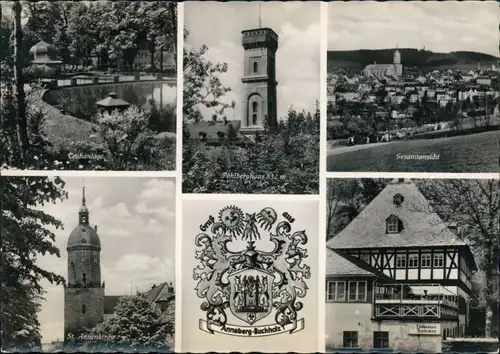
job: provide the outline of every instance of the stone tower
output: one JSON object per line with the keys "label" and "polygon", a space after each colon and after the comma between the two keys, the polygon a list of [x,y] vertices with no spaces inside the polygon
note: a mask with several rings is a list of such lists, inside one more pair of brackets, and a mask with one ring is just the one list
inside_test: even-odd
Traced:
{"label": "stone tower", "polygon": [[243,86],[242,95],[242,104],[241,127],[240,131],[244,134],[252,134],[264,130],[264,120],[267,116],[269,126],[273,127],[277,126],[276,61],[276,52],[278,48],[278,36],[271,28],[259,28],[242,31],[242,43],[244,50],[244,71],[242,79]]}
{"label": "stone tower", "polygon": [[100,256],[101,247],[99,238],[97,232],[97,227],[92,228],[89,223],[89,212],[86,205],[85,194],[85,186],[82,193],[82,204],[79,210],[78,217],[78,225],[70,234],[67,245],[68,259],[68,268],[67,283],[64,289],[64,336],[65,340],[69,339],[67,335],[71,334],[75,337],[87,329],[93,328],[97,324],[103,321],[104,311],[104,285],[101,281]]}
{"label": "stone tower", "polygon": [[393,60],[393,64],[395,68],[397,77],[398,76],[402,76],[403,71],[403,67],[401,63],[401,55],[397,46],[395,53],[394,51]]}

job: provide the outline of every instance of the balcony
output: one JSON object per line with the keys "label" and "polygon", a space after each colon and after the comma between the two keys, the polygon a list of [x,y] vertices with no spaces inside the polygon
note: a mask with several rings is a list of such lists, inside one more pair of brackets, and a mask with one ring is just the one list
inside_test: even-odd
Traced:
{"label": "balcony", "polygon": [[394,319],[417,320],[436,320],[447,319],[454,320],[458,318],[458,307],[457,296],[439,284],[399,284],[376,284],[374,290],[374,317],[378,319]]}

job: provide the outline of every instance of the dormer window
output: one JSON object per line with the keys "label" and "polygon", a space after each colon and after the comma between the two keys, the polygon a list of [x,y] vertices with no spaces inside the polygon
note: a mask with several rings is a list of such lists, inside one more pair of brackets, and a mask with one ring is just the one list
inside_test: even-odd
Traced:
{"label": "dormer window", "polygon": [[401,194],[397,194],[395,195],[394,195],[393,199],[393,203],[398,207],[400,207],[404,200],[404,198]]}
{"label": "dormer window", "polygon": [[395,234],[400,233],[403,229],[403,224],[401,220],[396,216],[394,215],[390,215],[386,220],[386,233],[389,234]]}

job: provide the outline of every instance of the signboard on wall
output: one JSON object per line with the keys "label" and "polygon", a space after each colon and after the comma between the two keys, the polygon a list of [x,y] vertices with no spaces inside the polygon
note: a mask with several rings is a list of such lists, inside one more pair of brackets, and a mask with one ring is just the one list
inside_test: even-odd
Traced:
{"label": "signboard on wall", "polygon": [[440,336],[441,334],[441,324],[439,323],[420,323],[416,324],[410,324],[409,327],[409,334],[412,335],[423,335]]}

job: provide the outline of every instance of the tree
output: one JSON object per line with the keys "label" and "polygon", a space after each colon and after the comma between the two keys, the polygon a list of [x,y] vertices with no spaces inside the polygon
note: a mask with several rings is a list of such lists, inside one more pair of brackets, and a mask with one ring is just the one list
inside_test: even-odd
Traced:
{"label": "tree", "polygon": [[24,83],[22,71],[24,66],[24,59],[22,53],[22,48],[23,34],[21,24],[21,15],[22,9],[20,1],[14,1],[13,5],[14,19],[15,17],[14,26],[14,33],[15,37],[14,46],[15,68],[14,73],[14,77],[16,92],[16,99],[17,115],[16,124],[17,136],[19,147],[20,160],[21,167],[26,163],[28,146],[28,137],[26,116],[25,97]]}
{"label": "tree", "polygon": [[[154,1],[149,2],[141,2],[138,10],[137,17],[143,21],[143,26],[145,38],[150,55],[150,65],[151,69],[155,69],[155,64],[154,55],[157,49],[160,49],[162,55],[165,47],[170,48],[175,47],[176,41],[176,32],[177,26],[176,22],[177,12],[177,7],[174,2]],[[160,64],[161,68],[163,64],[161,60]]]}
{"label": "tree", "polygon": [[327,240],[333,237],[350,223],[387,185],[389,181],[382,179],[328,179],[327,186]]}
{"label": "tree", "polygon": [[93,335],[107,338],[114,337],[113,345],[135,348],[161,349],[168,348],[167,337],[174,332],[174,323],[171,317],[165,316],[150,303],[143,294],[138,294],[134,296],[124,296],[120,298],[115,308],[114,314],[97,325],[89,332]]}
{"label": "tree", "polygon": [[500,235],[500,180],[433,180],[420,183],[422,193],[428,198],[438,214],[446,221],[454,221],[463,231],[462,237],[471,247],[476,256],[479,269],[485,273],[484,293],[487,304],[486,315],[486,337],[491,337],[491,327],[492,317],[498,303],[498,293],[495,295],[495,280],[496,258],[499,253]]}
{"label": "tree", "polygon": [[231,91],[231,88],[224,86],[220,78],[221,75],[227,72],[228,67],[227,63],[220,63],[214,64],[203,57],[208,50],[208,46],[204,45],[198,50],[185,47],[183,55],[184,75],[183,100],[183,114],[186,119],[190,119],[198,109],[197,106],[202,105],[208,108],[218,109],[223,108],[230,107],[230,104],[222,102],[222,99],[227,92]]}
{"label": "tree", "polygon": [[46,280],[51,283],[60,284],[64,283],[64,278],[48,270],[40,268],[36,262],[39,254],[48,254],[60,257],[59,249],[54,245],[55,234],[48,227],[59,229],[63,227],[62,223],[54,217],[43,212],[40,207],[47,203],[54,203],[59,200],[63,200],[68,197],[64,189],[64,182],[59,178],[51,179],[47,177],[3,177],[0,185],[2,200],[2,215],[1,219],[2,231],[2,286],[0,290],[0,299],[2,310],[2,349],[17,347],[24,344],[35,347],[40,345],[40,335],[37,314],[43,290],[41,281]]}
{"label": "tree", "polygon": [[[317,193],[319,185],[319,133],[315,132],[311,133],[307,132],[307,112],[298,112],[291,107],[285,120],[280,120],[276,131],[266,130],[260,136],[255,136],[255,142],[244,144],[240,135],[237,142],[231,143],[229,139],[219,146],[194,146],[193,142],[184,134],[185,140],[183,146],[183,192],[205,193],[216,191],[222,193],[310,194]],[[316,110],[311,116],[313,126],[319,126],[319,114]],[[240,178],[223,177],[232,175],[241,176]]]}

